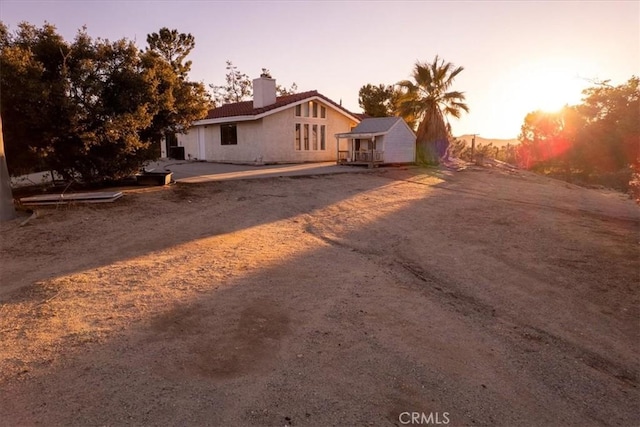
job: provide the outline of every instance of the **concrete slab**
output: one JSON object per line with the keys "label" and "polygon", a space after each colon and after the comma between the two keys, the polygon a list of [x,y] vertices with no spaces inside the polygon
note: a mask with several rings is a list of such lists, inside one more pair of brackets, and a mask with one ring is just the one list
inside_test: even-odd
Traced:
{"label": "concrete slab", "polygon": [[146,171],[172,171],[176,182],[185,183],[199,183],[239,179],[253,179],[286,176],[301,176],[343,173],[363,173],[372,171],[366,168],[340,165],[333,162],[257,166],[253,165],[240,165],[205,162],[173,161],[160,161],[147,166]]}
{"label": "concrete slab", "polygon": [[[169,171],[173,173],[173,179],[178,182],[189,183],[197,183],[238,179],[254,179],[285,176],[302,176],[345,173],[365,173],[373,171],[365,167],[338,165],[334,162],[327,162],[296,164],[262,165],[245,165],[192,161],[160,160],[148,165],[144,170],[152,172],[160,172]],[[17,188],[23,186],[39,184],[52,184],[51,172],[41,172],[12,179],[12,187]],[[62,178],[56,175],[56,179]]]}

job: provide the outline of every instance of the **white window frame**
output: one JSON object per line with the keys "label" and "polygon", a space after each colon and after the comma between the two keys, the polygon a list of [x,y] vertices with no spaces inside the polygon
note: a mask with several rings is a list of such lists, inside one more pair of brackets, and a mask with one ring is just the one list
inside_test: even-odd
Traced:
{"label": "white window frame", "polygon": [[[295,119],[293,133],[294,131],[294,150],[310,152],[319,151],[326,151],[327,111],[327,107],[320,102],[314,101],[307,101],[296,105],[294,108],[294,115]],[[313,129],[317,130],[314,135]],[[305,137],[305,130],[306,132],[306,140]]]}
{"label": "white window frame", "polygon": [[318,124],[313,123],[312,125],[311,123],[311,145],[312,151],[318,151],[319,147],[318,128]]}

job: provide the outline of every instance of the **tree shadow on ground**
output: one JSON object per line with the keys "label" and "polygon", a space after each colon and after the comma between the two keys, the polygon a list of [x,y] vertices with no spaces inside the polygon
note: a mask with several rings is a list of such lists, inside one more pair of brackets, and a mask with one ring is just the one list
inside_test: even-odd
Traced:
{"label": "tree shadow on ground", "polygon": [[[447,412],[454,424],[603,423],[634,423],[637,382],[633,342],[636,314],[631,279],[638,262],[627,222],[603,224],[599,218],[553,209],[554,201],[517,194],[541,183],[502,191],[466,183],[465,193],[450,188],[460,181],[430,182],[434,177],[413,173],[346,180],[326,177],[301,183],[285,179],[286,187],[265,181],[246,191],[245,183],[182,188],[165,194],[164,208],[175,202],[181,209],[159,213],[144,225],[152,211],[133,200],[145,248],[128,248],[129,258],[107,258],[49,282],[60,294],[40,295],[11,336],[21,345],[35,339],[30,324],[43,336],[59,331],[57,338],[41,343],[29,364],[14,359],[7,364],[1,413],[8,414],[7,422],[66,424],[251,424],[348,425],[397,423],[401,412]],[[172,247],[165,241],[157,247],[143,232],[162,226],[166,233],[176,230]],[[227,204],[199,212],[200,197],[210,192]],[[581,201],[566,188],[557,204]],[[167,225],[158,217],[185,212]],[[87,304],[95,311],[80,316],[72,314]],[[332,188],[342,190],[342,198],[329,194]],[[118,290],[118,294],[100,292],[109,286]],[[228,218],[235,220],[232,228],[221,225]],[[614,256],[619,262],[602,268]],[[586,258],[590,265],[575,265]],[[296,204],[286,204],[296,194]]]}

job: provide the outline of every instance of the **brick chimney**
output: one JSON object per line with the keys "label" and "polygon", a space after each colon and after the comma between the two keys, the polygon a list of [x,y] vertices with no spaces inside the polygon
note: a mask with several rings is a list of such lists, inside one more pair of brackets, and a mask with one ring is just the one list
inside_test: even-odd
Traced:
{"label": "brick chimney", "polygon": [[254,108],[259,108],[267,106],[276,103],[276,80],[272,78],[262,76],[253,80],[253,98],[254,96],[253,104]]}

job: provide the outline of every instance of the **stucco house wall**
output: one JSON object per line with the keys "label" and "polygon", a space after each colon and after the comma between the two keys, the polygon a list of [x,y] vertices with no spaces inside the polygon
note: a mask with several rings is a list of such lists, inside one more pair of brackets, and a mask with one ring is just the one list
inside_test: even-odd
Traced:
{"label": "stucco house wall", "polygon": [[[264,118],[264,133],[265,149],[264,162],[292,162],[333,161],[337,160],[337,152],[336,141],[333,134],[347,131],[357,123],[323,103],[316,101],[321,106],[326,107],[326,118],[300,117],[295,117],[295,105],[288,109]],[[301,133],[304,132],[302,126],[309,124],[309,150],[296,150],[296,124],[301,124]],[[318,125],[318,150],[313,149],[311,125]],[[325,149],[321,150],[320,136],[321,126],[324,126]],[[305,143],[301,141],[301,149]]]}
{"label": "stucco house wall", "polygon": [[[237,145],[221,145],[221,124],[198,125],[191,128],[186,135],[178,135],[178,145],[185,147],[185,158],[190,159],[236,163],[295,163],[337,160],[337,149],[334,134],[348,131],[358,123],[338,111],[328,104],[313,98],[318,105],[318,112],[322,106],[326,109],[326,117],[299,117],[295,115],[296,105],[307,104],[309,100],[292,104],[287,108],[259,119],[234,122],[232,116],[227,123],[235,123],[237,131]],[[309,124],[309,150],[296,150],[296,124],[301,124],[301,134],[303,125]],[[314,151],[311,139],[311,125],[317,125],[318,133],[318,149]],[[320,138],[321,126],[325,128],[325,150],[321,150]],[[200,138],[204,141],[204,158],[200,155],[202,148]]]}
{"label": "stucco house wall", "polygon": [[195,128],[204,127],[205,160],[209,161],[228,162],[258,162],[262,144],[261,140],[262,130],[262,119],[253,121],[237,123],[237,144],[233,145],[221,145],[221,125],[210,125],[198,126]]}
{"label": "stucco house wall", "polygon": [[185,134],[177,134],[178,146],[185,147],[185,159],[189,159],[194,160],[194,159],[203,160],[199,158],[198,145],[198,132],[196,128],[192,128]]}

